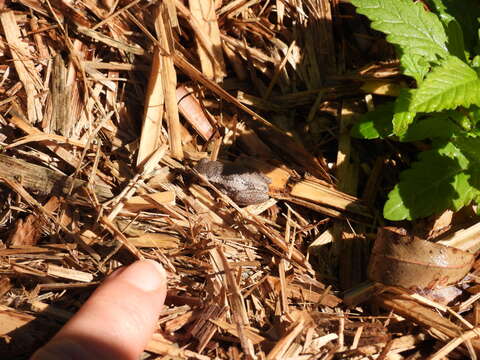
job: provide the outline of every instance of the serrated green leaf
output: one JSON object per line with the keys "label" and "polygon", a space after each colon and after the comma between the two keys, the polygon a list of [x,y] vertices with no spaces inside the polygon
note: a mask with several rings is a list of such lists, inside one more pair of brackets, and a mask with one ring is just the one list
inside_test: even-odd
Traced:
{"label": "serrated green leaf", "polygon": [[453,142],[457,148],[461,151],[470,162],[476,166],[480,166],[480,138],[476,137],[471,137],[459,136],[454,139]]}
{"label": "serrated green leaf", "polygon": [[411,168],[401,173],[400,181],[389,194],[384,207],[384,218],[391,220],[410,220],[431,215],[445,209],[457,210],[466,205],[479,194],[479,191],[470,184],[469,162],[456,146],[449,142],[441,148],[428,151],[421,153],[417,162],[413,163]]}
{"label": "serrated green leaf", "polygon": [[457,132],[461,130],[451,119],[451,115],[452,111],[442,113],[438,113],[426,118],[416,121],[409,126],[407,132],[400,137],[400,141],[405,142],[417,141],[427,139],[440,138],[445,139],[449,139]]}
{"label": "serrated green leaf", "polygon": [[452,184],[453,188],[456,189],[456,196],[452,200],[452,205],[449,207],[454,210],[458,210],[465,206],[470,204],[476,196],[480,195],[480,191],[472,185],[472,176],[469,171],[465,171],[456,175]]}
{"label": "serrated green leaf", "polygon": [[422,56],[429,61],[436,61],[437,56],[444,57],[448,56],[447,42],[447,37],[441,22],[435,14],[426,11],[421,2],[415,3],[410,0],[354,0],[350,1],[357,7],[357,12],[366,15],[372,22],[371,27],[386,34],[389,42],[400,46],[404,53]]}
{"label": "serrated green leaf", "polygon": [[413,77],[416,81],[419,86],[430,69],[430,64],[425,60],[423,56],[413,54],[409,54],[401,53],[400,56],[400,61],[401,67],[403,74],[409,76]]}
{"label": "serrated green leaf", "polygon": [[429,1],[429,5],[438,13],[441,19],[454,18],[458,23],[462,29],[462,32],[464,40],[464,46],[468,52],[473,53],[476,47],[478,51],[478,25],[479,27],[478,19],[480,16],[480,2],[476,1],[443,0],[436,0],[432,1]]}
{"label": "serrated green leaf", "polygon": [[440,19],[444,25],[448,40],[447,44],[450,54],[454,55],[458,57],[463,61],[466,61],[464,40],[463,31],[461,26],[455,17],[449,14],[448,10],[442,0],[433,0],[429,2],[433,5],[433,6]]}
{"label": "serrated green leaf", "polygon": [[433,112],[457,108],[459,106],[469,107],[472,104],[480,104],[480,80],[476,71],[468,65],[456,57],[450,56],[431,72],[427,76],[418,89],[412,91],[413,95],[410,106],[410,111],[421,112]]}
{"label": "serrated green leaf", "polygon": [[472,60],[471,62],[471,66],[474,68],[476,68],[480,66],[480,55],[476,55]]}
{"label": "serrated green leaf", "polygon": [[470,121],[470,130],[474,128],[479,124],[480,118],[480,108],[479,108],[476,106],[472,106],[469,110],[468,117]]}
{"label": "serrated green leaf", "polygon": [[[471,110],[468,114],[467,114],[462,111],[453,111],[451,116],[454,122],[458,125],[459,129],[463,130],[468,131],[472,130],[472,121],[470,117],[473,114]],[[470,107],[472,108],[476,108],[476,106],[474,105]]]}
{"label": "serrated green leaf", "polygon": [[430,7],[437,13],[444,24],[446,24],[452,20],[453,19],[454,19],[452,15],[449,14],[447,10],[443,0],[428,0],[427,2]]}
{"label": "serrated green leaf", "polygon": [[405,134],[409,126],[415,119],[416,113],[409,111],[409,107],[411,98],[411,93],[410,89],[404,89],[406,88],[400,90],[400,94],[395,101],[394,110],[393,121],[392,119],[393,127],[393,133],[398,136]]}
{"label": "serrated green leaf", "polygon": [[446,30],[447,35],[448,39],[448,43],[447,45],[450,53],[456,56],[463,61],[466,61],[464,42],[463,34],[462,30],[460,26],[456,20],[453,20],[448,23]]}
{"label": "serrated green leaf", "polygon": [[407,131],[408,130],[408,126],[414,121],[416,114],[417,113],[411,112],[396,112],[393,117],[393,131],[395,135],[400,136],[404,135]]}
{"label": "serrated green leaf", "polygon": [[375,139],[389,136],[392,132],[392,122],[394,103],[390,101],[390,103],[380,105],[373,111],[364,114],[356,124],[352,127],[351,134],[352,137],[364,139]]}

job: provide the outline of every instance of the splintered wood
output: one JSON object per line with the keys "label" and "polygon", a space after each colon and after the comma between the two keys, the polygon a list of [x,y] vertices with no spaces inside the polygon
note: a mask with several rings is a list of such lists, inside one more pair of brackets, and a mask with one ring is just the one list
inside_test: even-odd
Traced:
{"label": "splintered wood", "polygon": [[[369,94],[394,95],[403,86],[397,60],[386,58],[385,40],[369,30],[348,2],[321,0],[115,0],[51,1],[0,1],[0,339],[0,359],[27,358],[71,317],[106,276],[138,259],[155,259],[168,271],[168,294],[154,334],[145,348],[149,355],[161,359],[347,359],[360,358],[401,359],[426,356],[459,358],[476,354],[480,320],[478,262],[460,290],[461,298],[450,307],[429,297],[431,293],[414,294],[367,281],[365,277],[372,236],[381,220],[378,208],[396,177],[391,164],[410,162],[391,141],[389,154],[371,154],[349,132],[366,105],[372,109],[386,101]],[[234,200],[237,194],[258,196],[256,185],[232,189],[232,183],[211,181],[193,169],[202,158],[240,164],[243,172],[270,182],[261,189],[263,202],[241,208]],[[478,253],[478,221],[472,211],[459,221],[453,213],[432,221],[431,235],[442,226],[440,243]]]}
{"label": "splintered wood", "polygon": [[31,56],[26,43],[21,38],[20,29],[18,25],[13,11],[6,11],[0,14],[0,21],[2,25],[5,36],[6,43],[9,47],[11,56],[18,76],[25,90],[25,94],[27,97],[27,111],[29,122],[33,124],[42,120],[42,110],[38,95],[39,90],[43,90],[42,82],[35,68],[35,63],[29,59]]}
{"label": "splintered wood", "polygon": [[165,101],[160,67],[161,61],[161,56],[160,49],[156,48],[152,57],[152,65],[145,97],[145,108],[143,117],[142,132],[137,159],[137,166],[140,166],[148,157],[156,149],[160,146],[162,138],[161,136],[162,122],[164,111],[164,103]]}
{"label": "splintered wood", "polygon": [[47,273],[49,276],[56,277],[84,282],[88,283],[93,280],[93,275],[80,271],[72,269],[65,268],[50,264],[48,266]]}
{"label": "splintered wood", "polygon": [[189,4],[193,19],[199,24],[192,28],[196,31],[197,43],[197,49],[201,64],[203,73],[210,79],[220,82],[225,77],[225,65],[221,45],[220,32],[215,11],[215,1],[211,0],[189,0]]}

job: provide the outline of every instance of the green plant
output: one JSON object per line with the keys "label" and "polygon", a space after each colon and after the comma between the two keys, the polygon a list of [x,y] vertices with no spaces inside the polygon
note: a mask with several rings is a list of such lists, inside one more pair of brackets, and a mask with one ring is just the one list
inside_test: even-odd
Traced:
{"label": "green plant", "polygon": [[365,114],[352,130],[352,136],[369,139],[389,137],[401,142],[425,140],[431,145],[428,151],[421,152],[411,168],[401,173],[399,182],[389,194],[383,210],[385,219],[396,220],[413,219],[427,216],[445,209],[457,210],[473,202],[480,203],[480,84],[479,27],[480,7],[477,2],[452,0],[434,0],[427,2],[430,10],[426,9],[423,3],[410,0],[350,0],[357,8],[357,12],[366,15],[371,21],[371,27],[386,34],[386,40],[396,46],[403,73],[415,79],[417,87],[413,89],[403,89],[395,101],[379,106],[372,112]]}

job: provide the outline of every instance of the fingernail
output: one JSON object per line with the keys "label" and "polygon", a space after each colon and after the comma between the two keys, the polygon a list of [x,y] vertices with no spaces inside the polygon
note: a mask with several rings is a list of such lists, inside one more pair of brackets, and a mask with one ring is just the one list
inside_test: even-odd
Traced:
{"label": "fingernail", "polygon": [[165,286],[166,280],[166,274],[164,269],[161,264],[153,260],[148,259],[138,261],[129,266],[117,276],[117,280],[120,279],[129,283],[139,289],[147,292],[159,290],[161,287]]}

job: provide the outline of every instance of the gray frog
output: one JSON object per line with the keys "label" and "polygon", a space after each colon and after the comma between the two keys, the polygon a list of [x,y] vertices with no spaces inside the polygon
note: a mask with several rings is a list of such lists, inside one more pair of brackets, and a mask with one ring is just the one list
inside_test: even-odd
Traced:
{"label": "gray frog", "polygon": [[269,199],[268,190],[268,186],[271,182],[270,178],[241,165],[233,163],[225,163],[218,161],[212,161],[204,158],[199,161],[195,167],[196,170],[203,175],[214,185],[220,190],[227,195],[239,205],[250,205],[264,202]]}

